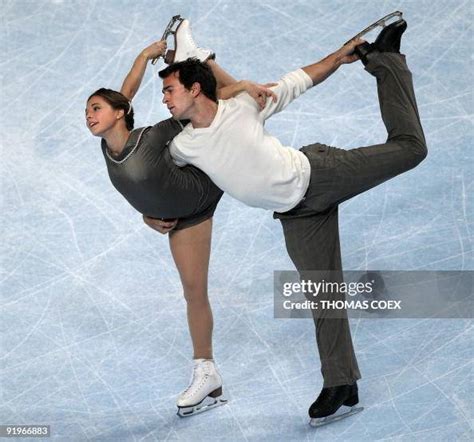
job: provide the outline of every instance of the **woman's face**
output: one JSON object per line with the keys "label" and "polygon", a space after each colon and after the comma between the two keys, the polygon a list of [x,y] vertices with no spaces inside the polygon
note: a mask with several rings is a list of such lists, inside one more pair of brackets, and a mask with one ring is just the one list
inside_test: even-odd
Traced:
{"label": "woman's face", "polygon": [[118,125],[119,120],[123,119],[124,115],[124,111],[122,109],[118,110],[114,109],[106,100],[99,96],[93,96],[88,101],[85,113],[86,117],[86,124],[92,134],[96,136],[104,138],[106,135]]}

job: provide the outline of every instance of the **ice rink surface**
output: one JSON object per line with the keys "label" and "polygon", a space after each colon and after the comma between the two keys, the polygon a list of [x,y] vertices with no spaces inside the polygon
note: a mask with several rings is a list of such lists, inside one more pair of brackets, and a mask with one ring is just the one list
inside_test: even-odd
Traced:
{"label": "ice rink surface", "polygon": [[[273,319],[272,271],[294,269],[285,251],[281,226],[267,211],[249,208],[225,195],[216,213],[210,276],[210,295],[215,317],[215,354],[230,404],[187,420],[176,417],[175,397],[189,382],[192,353],[179,278],[170,255],[167,238],[149,229],[109,182],[98,139],[91,136],[84,124],[85,99],[98,87],[118,88],[138,52],[160,36],[170,17],[178,13],[191,20],[196,42],[217,52],[217,60],[236,77],[266,82],[325,56],[371,22],[399,8],[409,24],[401,45],[413,74],[419,108],[430,154],[419,167],[341,205],[340,222],[345,269],[426,270],[472,270],[473,92],[473,1],[386,1],[311,0],[284,1],[89,1],[1,0],[1,273],[0,424],[50,424],[54,441],[182,441],[397,440],[471,440],[473,409],[473,336],[471,319],[363,320],[350,322],[362,376],[359,386],[364,413],[316,430],[308,426],[307,409],[322,387],[312,320]],[[267,122],[267,128],[285,144],[297,147],[315,142],[348,148],[384,142],[386,135],[380,116],[374,79],[357,63],[345,67]],[[134,102],[137,128],[169,117],[161,101],[161,81],[155,77],[161,63],[147,72],[141,89]]]}

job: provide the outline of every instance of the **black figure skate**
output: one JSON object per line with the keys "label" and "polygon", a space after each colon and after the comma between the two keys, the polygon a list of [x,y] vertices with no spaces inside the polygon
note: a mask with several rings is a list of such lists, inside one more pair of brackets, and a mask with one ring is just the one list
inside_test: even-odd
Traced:
{"label": "black figure skate", "polygon": [[378,27],[383,27],[373,44],[366,42],[356,47],[354,51],[360,58],[365,66],[368,62],[367,55],[371,52],[375,50],[379,52],[386,52],[399,53],[400,49],[400,43],[403,32],[407,29],[407,22],[402,17],[402,12],[398,11],[395,11],[370,25],[347,42],[345,44],[349,43],[351,40],[360,38]]}
{"label": "black figure skate", "polygon": [[323,388],[320,394],[316,400],[311,406],[308,412],[311,419],[309,424],[314,427],[318,427],[324,425],[340,420],[360,412],[365,408],[355,406],[359,403],[357,383],[354,384]]}
{"label": "black figure skate", "polygon": [[402,20],[403,13],[400,11],[396,11],[387,15],[373,23],[347,41],[344,45],[348,44],[351,41],[355,39],[362,38],[362,37],[378,27],[385,28],[389,24],[393,23],[397,21]]}

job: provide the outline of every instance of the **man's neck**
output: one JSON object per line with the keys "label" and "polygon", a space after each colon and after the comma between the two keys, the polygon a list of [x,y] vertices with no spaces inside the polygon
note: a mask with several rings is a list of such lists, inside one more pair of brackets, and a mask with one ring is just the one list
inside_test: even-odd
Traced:
{"label": "man's neck", "polygon": [[210,126],[214,119],[216,115],[218,108],[218,104],[210,100],[206,100],[206,101],[202,103],[196,104],[195,112],[193,112],[193,116],[190,118],[192,126],[195,128],[205,128]]}

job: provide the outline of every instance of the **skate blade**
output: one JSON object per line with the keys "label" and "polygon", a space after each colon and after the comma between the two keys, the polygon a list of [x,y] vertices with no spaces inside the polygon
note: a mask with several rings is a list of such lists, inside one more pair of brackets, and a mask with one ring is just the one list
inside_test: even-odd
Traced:
{"label": "skate blade", "polygon": [[345,406],[341,406],[335,414],[326,417],[320,418],[312,418],[310,421],[310,426],[315,427],[319,427],[333,422],[338,421],[358,413],[364,410],[364,407],[360,407],[354,406],[350,408]]}
{"label": "skate blade", "polygon": [[351,42],[351,41],[362,37],[370,32],[374,29],[378,27],[382,27],[383,28],[391,23],[388,22],[395,18],[397,18],[393,22],[397,21],[402,19],[403,13],[400,11],[396,11],[387,15],[373,23],[363,30],[347,41],[344,45],[346,45]]}
{"label": "skate blade", "polygon": [[196,405],[187,407],[178,407],[177,415],[182,418],[192,416],[226,404],[229,401],[222,396],[214,398],[207,396],[202,402]]}
{"label": "skate blade", "polygon": [[[180,15],[177,15],[172,17],[165,30],[162,36],[161,40],[167,40],[168,36],[170,35],[174,35],[177,31],[179,27],[184,20]],[[155,65],[158,60],[161,56],[158,57],[152,60],[152,64]]]}

